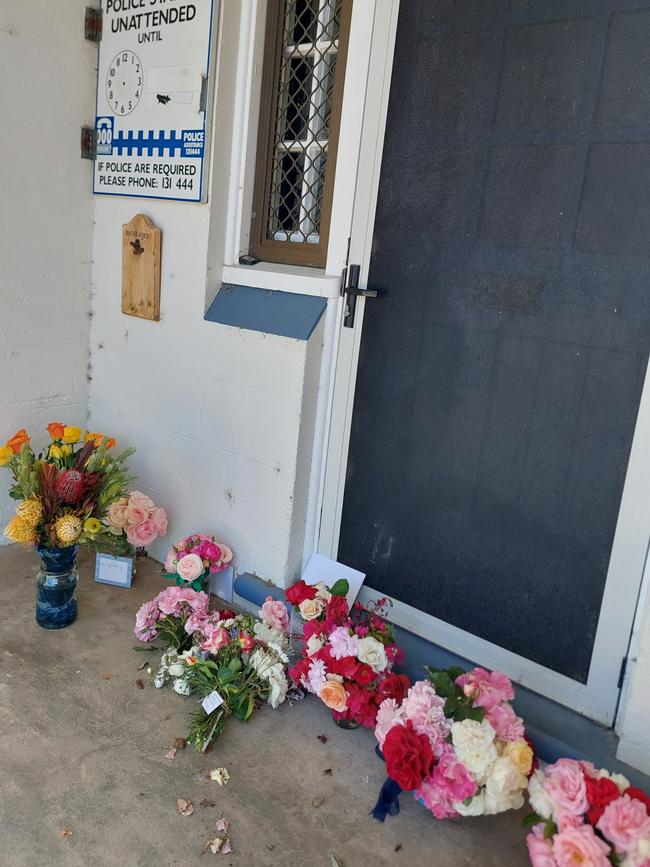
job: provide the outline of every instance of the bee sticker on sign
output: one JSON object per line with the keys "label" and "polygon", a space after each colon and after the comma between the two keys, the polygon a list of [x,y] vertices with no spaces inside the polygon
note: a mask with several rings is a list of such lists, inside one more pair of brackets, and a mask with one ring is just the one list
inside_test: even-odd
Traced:
{"label": "bee sticker on sign", "polygon": [[96,122],[96,157],[94,169],[94,193],[199,202],[207,200],[206,190],[209,122],[206,116],[210,76],[218,0],[102,0],[103,19],[99,58]]}

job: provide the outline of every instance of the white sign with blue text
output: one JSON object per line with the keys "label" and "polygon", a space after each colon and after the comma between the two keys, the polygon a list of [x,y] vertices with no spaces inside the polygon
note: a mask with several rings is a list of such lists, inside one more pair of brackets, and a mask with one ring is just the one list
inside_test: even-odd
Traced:
{"label": "white sign with blue text", "polygon": [[94,172],[94,193],[199,202],[206,199],[208,135],[207,108],[213,32],[218,0],[102,0],[103,21],[99,57],[96,122],[97,145]]}

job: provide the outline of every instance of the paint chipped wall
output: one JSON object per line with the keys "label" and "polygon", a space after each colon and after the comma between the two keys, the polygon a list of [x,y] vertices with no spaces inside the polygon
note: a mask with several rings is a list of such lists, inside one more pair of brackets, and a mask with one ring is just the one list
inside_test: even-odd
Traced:
{"label": "paint chipped wall", "polygon": [[[84,423],[86,418],[93,206],[90,188],[90,163],[79,159],[80,126],[94,122],[96,47],[84,40],[84,10],[88,0],[65,0],[53,16],[51,0],[2,0],[0,7],[0,196],[0,441],[26,426],[39,446],[48,437],[43,428],[51,419]],[[3,484],[0,490],[0,526],[4,524],[14,509]]]}

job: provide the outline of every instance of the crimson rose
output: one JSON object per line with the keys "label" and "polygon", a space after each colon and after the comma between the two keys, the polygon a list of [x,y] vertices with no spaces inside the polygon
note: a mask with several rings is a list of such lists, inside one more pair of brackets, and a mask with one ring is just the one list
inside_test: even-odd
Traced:
{"label": "crimson rose", "polygon": [[586,791],[589,808],[587,812],[587,817],[590,823],[595,826],[601,817],[608,804],[620,797],[620,792],[617,785],[610,779],[606,778],[595,778],[585,774]]}
{"label": "crimson rose", "polygon": [[433,772],[435,761],[428,738],[424,735],[418,734],[414,729],[412,721],[408,720],[404,726],[396,725],[391,729],[386,737],[382,750],[386,763],[387,774],[400,785],[403,790],[412,791],[419,787],[425,778]]}
{"label": "crimson rose", "polygon": [[297,606],[303,601],[308,599],[310,600],[316,597],[317,591],[315,587],[307,585],[305,581],[302,579],[288,589],[286,591],[285,595],[288,602],[293,606]]}

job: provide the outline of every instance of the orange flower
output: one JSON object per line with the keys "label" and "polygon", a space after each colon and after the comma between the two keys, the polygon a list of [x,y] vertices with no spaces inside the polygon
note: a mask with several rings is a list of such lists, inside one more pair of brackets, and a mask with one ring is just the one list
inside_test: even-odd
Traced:
{"label": "orange flower", "polygon": [[28,443],[30,438],[25,429],[21,429],[9,440],[7,441],[6,446],[12,449],[14,454],[18,454],[23,444]]}
{"label": "orange flower", "polygon": [[64,433],[64,424],[60,422],[53,422],[47,425],[48,432],[53,440],[62,440]]}
{"label": "orange flower", "polygon": [[319,692],[319,696],[326,706],[331,709],[340,712],[347,710],[347,694],[342,683],[332,680],[327,680],[321,688]]}
{"label": "orange flower", "polygon": [[92,441],[94,446],[98,448],[101,444],[104,438],[106,438],[106,448],[109,449],[113,447],[116,443],[116,439],[108,437],[101,433],[89,432],[85,436],[85,442]]}

